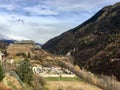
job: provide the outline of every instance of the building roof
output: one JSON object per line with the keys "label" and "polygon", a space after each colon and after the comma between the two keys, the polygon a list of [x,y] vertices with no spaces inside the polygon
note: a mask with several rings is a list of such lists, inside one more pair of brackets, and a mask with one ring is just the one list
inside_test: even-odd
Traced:
{"label": "building roof", "polygon": [[34,44],[34,41],[30,40],[21,40],[23,41],[17,41],[13,43],[15,44]]}

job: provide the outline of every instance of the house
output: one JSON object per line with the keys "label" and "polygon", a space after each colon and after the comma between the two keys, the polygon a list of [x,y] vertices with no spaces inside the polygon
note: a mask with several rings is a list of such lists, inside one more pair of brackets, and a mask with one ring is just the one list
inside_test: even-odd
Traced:
{"label": "house", "polygon": [[0,50],[0,60],[1,66],[5,60],[5,56]]}

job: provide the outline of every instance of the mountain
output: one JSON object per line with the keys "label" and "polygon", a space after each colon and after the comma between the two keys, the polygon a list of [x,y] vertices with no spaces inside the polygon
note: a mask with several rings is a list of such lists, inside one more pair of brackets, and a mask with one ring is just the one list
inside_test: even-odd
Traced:
{"label": "mountain", "polygon": [[0,40],[19,40],[17,41],[25,40],[29,40],[29,39],[22,36],[10,35],[6,35],[0,34]]}
{"label": "mountain", "polygon": [[74,57],[74,64],[76,64],[89,70],[95,73],[102,74],[113,75],[117,77],[120,81],[120,69],[119,71],[120,63],[120,3],[116,3],[116,4],[104,7],[99,11],[92,17],[88,20],[80,25],[58,36],[50,40],[41,47],[52,53],[60,55],[60,54],[65,55],[69,53],[70,54]]}
{"label": "mountain", "polygon": [[22,36],[16,35],[9,35],[6,37],[9,37],[9,39],[20,41],[23,40],[31,40],[27,38]]}
{"label": "mountain", "polygon": [[8,39],[6,40],[10,39],[8,37],[1,34],[0,35],[0,40],[3,40]]}
{"label": "mountain", "polygon": [[0,49],[5,49],[7,45],[8,46],[11,42],[12,43],[15,41],[13,40],[9,40],[11,39],[6,36],[1,34],[0,35]]}
{"label": "mountain", "polygon": [[4,35],[0,34],[0,48],[4,49],[8,44],[13,43],[14,43],[15,40],[13,40],[10,38]]}

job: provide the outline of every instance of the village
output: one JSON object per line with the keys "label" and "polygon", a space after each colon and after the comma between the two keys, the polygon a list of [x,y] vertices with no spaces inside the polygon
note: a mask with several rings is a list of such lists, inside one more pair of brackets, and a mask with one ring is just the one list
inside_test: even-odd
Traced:
{"label": "village", "polygon": [[75,74],[67,69],[59,67],[50,67],[36,66],[38,67],[33,67],[32,69],[34,74],[37,74],[42,76],[43,77],[75,77]]}
{"label": "village", "polygon": [[[21,58],[18,58],[19,57],[14,55],[17,55],[15,54],[20,52],[20,50],[26,52],[26,53],[31,52],[30,50],[37,47],[37,48],[41,48],[37,46],[34,45],[36,44],[32,41],[27,40],[29,41],[22,40],[24,41],[17,41],[12,44],[10,44],[8,50],[7,48],[9,55],[12,55],[12,53],[14,57],[17,57],[18,59],[18,60],[15,60],[16,58],[10,58],[12,57],[8,58],[10,57],[6,58],[4,54],[5,53],[0,52],[0,57],[1,63],[4,67],[8,67],[7,63],[8,64],[12,67],[10,68],[15,68],[13,67],[17,65],[16,61],[17,63],[18,61],[19,63],[19,59],[22,59],[20,60],[24,59],[23,57]],[[42,64],[38,64],[34,65],[33,62],[37,60],[31,60],[32,68],[33,73],[39,75],[43,77],[75,77],[75,73],[74,75],[72,72],[67,69],[60,67],[56,66],[52,66],[48,67],[42,66]],[[47,60],[52,59],[54,58],[49,57],[48,59],[48,57],[45,53],[45,57]],[[63,57],[59,58],[55,57],[55,59],[63,59]],[[41,50],[40,52],[42,52]],[[14,53],[15,51],[16,53]]]}
{"label": "village", "polygon": [[[32,69],[33,73],[39,75],[43,77],[75,77],[76,75],[72,72],[67,69],[59,67],[54,67],[56,66],[51,67],[47,67],[40,65],[36,65],[38,66],[32,66]],[[6,62],[4,58],[6,57],[4,55],[1,51],[0,53],[0,57],[1,63],[5,68],[6,66],[5,67],[6,63],[8,63],[12,65],[13,63],[14,65],[14,59],[11,59]]]}

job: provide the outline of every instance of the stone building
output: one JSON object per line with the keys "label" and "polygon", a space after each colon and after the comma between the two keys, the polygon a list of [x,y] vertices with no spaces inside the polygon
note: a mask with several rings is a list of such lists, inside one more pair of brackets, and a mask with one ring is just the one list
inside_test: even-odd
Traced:
{"label": "stone building", "polygon": [[30,40],[23,40],[19,41],[15,41],[14,44],[25,44],[34,45],[35,44],[34,41]]}

